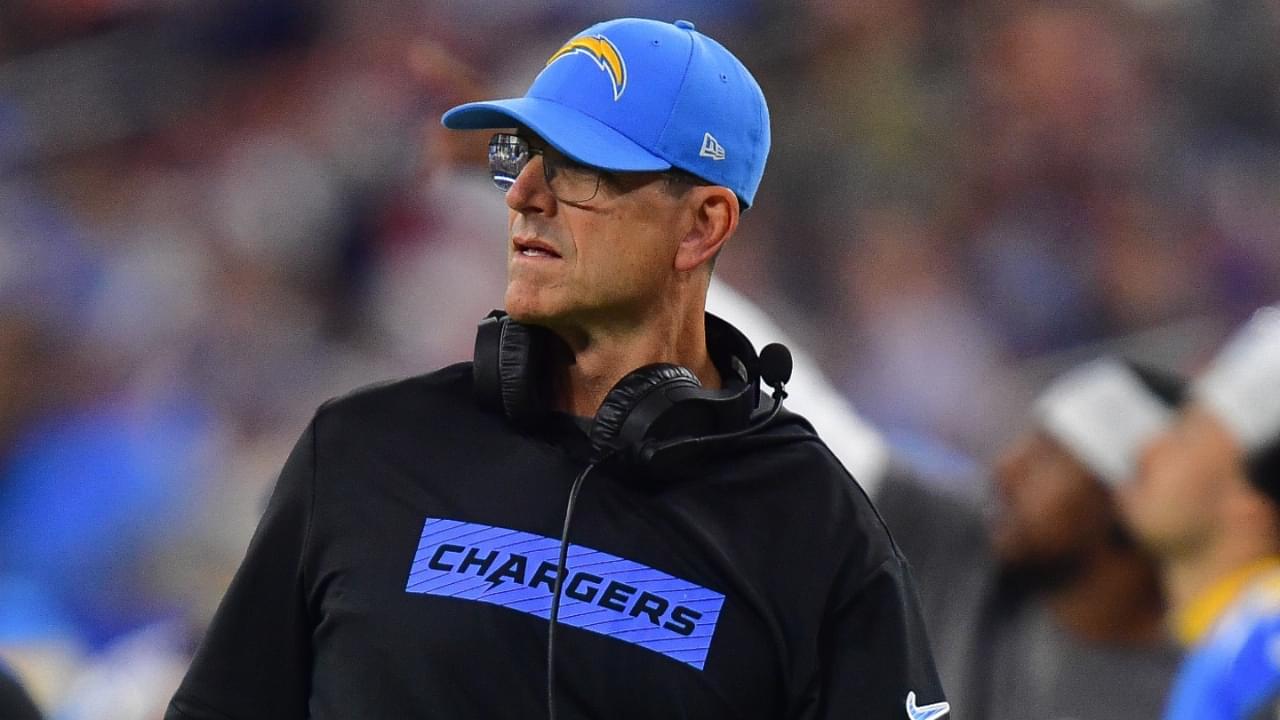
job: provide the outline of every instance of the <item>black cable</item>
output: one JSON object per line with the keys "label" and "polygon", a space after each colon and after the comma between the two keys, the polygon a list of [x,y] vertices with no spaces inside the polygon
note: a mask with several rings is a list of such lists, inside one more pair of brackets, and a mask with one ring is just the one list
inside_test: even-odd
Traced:
{"label": "black cable", "polygon": [[576,478],[571,486],[566,507],[553,590],[549,619],[547,649],[547,696],[549,720],[555,720],[555,677],[554,640],[558,619],[564,576],[567,572],[567,556],[569,545],[568,539],[573,512],[579,492],[586,477],[601,461],[597,460],[588,464]]}
{"label": "black cable", "polygon": [[[592,461],[580,472],[571,485],[565,512],[549,616],[547,648],[547,690],[548,720],[556,720],[555,694],[555,638],[564,581],[564,577],[567,573],[567,557],[571,522],[578,495],[586,477],[613,453]],[[785,383],[790,377],[791,361],[789,352],[782,345],[770,345],[765,350],[771,350],[771,366],[779,368],[770,372],[773,406],[763,421],[752,423],[737,432],[686,441],[696,446],[707,440],[720,440],[733,439],[753,433],[773,420],[780,412],[783,400],[788,394],[785,389]],[[779,357],[781,353],[785,353],[785,357]]]}

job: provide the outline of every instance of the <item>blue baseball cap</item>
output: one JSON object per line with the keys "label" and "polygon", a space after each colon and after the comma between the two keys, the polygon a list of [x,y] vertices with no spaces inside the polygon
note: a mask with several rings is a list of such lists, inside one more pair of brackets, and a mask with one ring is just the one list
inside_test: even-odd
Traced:
{"label": "blue baseball cap", "polygon": [[762,177],[770,145],[769,115],[765,99],[757,82],[737,58],[716,41],[696,31],[692,23],[682,20],[671,23],[626,17],[596,24],[576,35],[552,55],[523,97],[469,103],[452,108],[443,115],[442,123],[450,129],[478,129],[526,126],[556,149],[580,163],[610,171],[665,171],[674,167],[735,192],[744,208],[751,205]]}

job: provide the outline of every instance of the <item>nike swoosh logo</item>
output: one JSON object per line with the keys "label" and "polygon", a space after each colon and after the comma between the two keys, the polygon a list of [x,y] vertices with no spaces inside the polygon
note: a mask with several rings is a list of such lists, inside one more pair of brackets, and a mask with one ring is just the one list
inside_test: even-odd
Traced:
{"label": "nike swoosh logo", "polygon": [[926,705],[922,707],[917,706],[916,701],[916,695],[914,691],[910,691],[907,696],[905,705],[908,718],[911,720],[936,720],[949,714],[951,709],[948,702],[939,702]]}

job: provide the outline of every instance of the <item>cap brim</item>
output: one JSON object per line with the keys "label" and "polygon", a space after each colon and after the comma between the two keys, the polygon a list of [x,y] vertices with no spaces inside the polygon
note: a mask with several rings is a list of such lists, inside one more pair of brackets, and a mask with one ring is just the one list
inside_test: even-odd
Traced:
{"label": "cap brim", "polygon": [[505,128],[520,125],[527,127],[556,149],[580,163],[606,170],[622,172],[663,171],[673,168],[670,163],[646,150],[624,135],[593,118],[565,105],[538,98],[523,97],[470,103],[452,108],[443,115],[442,122],[445,127],[458,130]]}

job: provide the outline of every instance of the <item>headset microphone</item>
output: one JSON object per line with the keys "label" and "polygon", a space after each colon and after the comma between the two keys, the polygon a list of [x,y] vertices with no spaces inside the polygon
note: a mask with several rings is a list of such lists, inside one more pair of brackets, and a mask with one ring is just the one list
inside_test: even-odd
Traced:
{"label": "headset microphone", "polygon": [[792,356],[788,348],[779,343],[770,343],[759,352],[759,371],[761,380],[773,389],[773,406],[764,418],[751,422],[740,430],[663,442],[651,441],[644,443],[637,454],[641,462],[658,470],[671,468],[690,459],[698,452],[721,442],[740,438],[755,432],[772,422],[781,409],[783,399],[788,396],[784,385],[790,380],[793,368]]}
{"label": "headset microphone", "polygon": [[790,380],[793,368],[792,355],[787,347],[779,343],[771,343],[763,348],[759,354],[759,363],[761,379],[769,386],[778,390]]}

